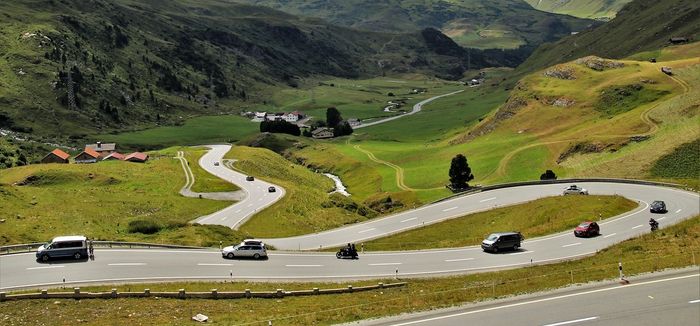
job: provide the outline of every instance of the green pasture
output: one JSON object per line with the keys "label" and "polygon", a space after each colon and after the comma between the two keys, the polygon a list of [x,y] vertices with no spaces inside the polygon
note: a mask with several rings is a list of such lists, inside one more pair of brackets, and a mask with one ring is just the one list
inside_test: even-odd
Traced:
{"label": "green pasture", "polygon": [[107,134],[94,136],[98,139],[101,139],[106,142],[117,142],[121,148],[147,149],[162,148],[178,145],[196,145],[227,142],[235,142],[245,137],[259,132],[259,124],[255,123],[244,117],[232,115],[222,115],[220,116],[206,116],[193,118],[184,122],[183,126],[165,126],[139,131],[129,132],[118,134]]}
{"label": "green pasture", "polygon": [[[132,241],[204,246],[217,245],[220,240],[228,242],[244,238],[243,234],[224,227],[210,226],[193,226],[187,222],[225,207],[231,203],[183,197],[177,193],[186,181],[179,161],[173,158],[172,152],[151,152],[149,161],[144,164],[119,161],[109,161],[92,164],[39,164],[7,169],[0,175],[0,202],[2,206],[0,216],[5,222],[0,224],[0,245],[45,241],[55,236],[70,234],[83,234],[91,238],[101,240]],[[158,226],[160,230],[154,234],[129,233],[129,222],[140,221]]]}
{"label": "green pasture", "polygon": [[337,201],[327,194],[335,187],[332,180],[303,166],[292,163],[281,156],[266,149],[236,146],[225,157],[237,159],[233,166],[242,172],[260,179],[280,185],[286,190],[286,194],[280,201],[261,211],[241,227],[241,231],[257,237],[283,237],[311,233],[338,227],[347,224],[366,220],[376,215],[364,213],[361,204],[353,203],[351,198],[336,206]]}

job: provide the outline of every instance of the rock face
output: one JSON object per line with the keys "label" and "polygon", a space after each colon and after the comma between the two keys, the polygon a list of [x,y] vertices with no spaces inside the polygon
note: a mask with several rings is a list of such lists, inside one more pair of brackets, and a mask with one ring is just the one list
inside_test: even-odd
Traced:
{"label": "rock face", "polygon": [[576,80],[575,71],[572,67],[566,65],[557,65],[545,71],[544,75],[548,77],[566,80]]}
{"label": "rock face", "polygon": [[610,69],[615,69],[624,67],[625,65],[624,63],[611,60],[604,59],[594,56],[589,56],[576,60],[576,63],[587,67],[593,70],[598,71],[602,71]]}

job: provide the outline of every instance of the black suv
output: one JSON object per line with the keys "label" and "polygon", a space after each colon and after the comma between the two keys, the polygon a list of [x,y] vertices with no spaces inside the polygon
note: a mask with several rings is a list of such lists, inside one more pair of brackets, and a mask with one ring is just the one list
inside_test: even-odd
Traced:
{"label": "black suv", "polygon": [[482,242],[481,246],[484,251],[491,251],[495,253],[501,250],[508,249],[517,250],[521,246],[521,242],[525,238],[518,232],[503,232],[499,233],[494,233],[490,235],[484,240]]}
{"label": "black suv", "polygon": [[655,213],[663,213],[667,212],[667,209],[664,201],[655,201],[651,203],[650,208],[650,212]]}

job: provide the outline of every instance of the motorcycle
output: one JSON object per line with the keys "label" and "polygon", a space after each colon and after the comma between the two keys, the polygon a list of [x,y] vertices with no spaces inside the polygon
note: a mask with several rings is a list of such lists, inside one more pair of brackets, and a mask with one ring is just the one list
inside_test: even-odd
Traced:
{"label": "motorcycle", "polygon": [[652,232],[658,230],[659,224],[657,221],[653,220],[652,219],[649,223],[650,227]]}
{"label": "motorcycle", "polygon": [[359,257],[356,250],[352,250],[348,248],[342,248],[336,253],[336,257],[339,259],[358,259]]}

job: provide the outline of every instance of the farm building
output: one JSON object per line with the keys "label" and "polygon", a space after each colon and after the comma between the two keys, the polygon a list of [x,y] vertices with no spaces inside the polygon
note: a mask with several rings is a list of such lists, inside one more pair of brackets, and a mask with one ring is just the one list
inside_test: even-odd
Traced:
{"label": "farm building", "polygon": [[50,163],[69,163],[69,159],[70,155],[59,149],[54,149],[53,151],[48,154],[43,158],[42,157],[41,163],[45,164]]}
{"label": "farm building", "polygon": [[117,152],[114,152],[101,159],[105,161],[110,160],[123,160],[125,159],[125,155],[122,154]]}
{"label": "farm building", "polygon": [[98,142],[94,144],[90,144],[86,145],[86,148],[90,148],[99,154],[101,158],[104,158],[110,154],[115,152],[116,150],[116,144],[114,143],[104,143]]}
{"label": "farm building", "polygon": [[142,163],[146,162],[149,158],[147,154],[139,152],[134,152],[124,157],[124,161],[135,162]]}
{"label": "farm building", "polygon": [[91,148],[87,147],[79,154],[74,158],[76,164],[77,163],[96,163],[99,158],[100,158],[100,154]]}
{"label": "farm building", "polygon": [[312,131],[312,137],[317,139],[330,138],[334,137],[333,129],[322,127],[323,128],[318,128]]}

